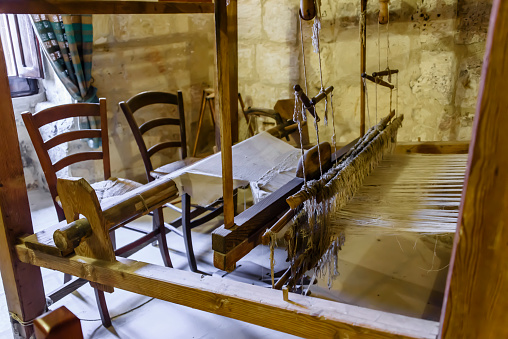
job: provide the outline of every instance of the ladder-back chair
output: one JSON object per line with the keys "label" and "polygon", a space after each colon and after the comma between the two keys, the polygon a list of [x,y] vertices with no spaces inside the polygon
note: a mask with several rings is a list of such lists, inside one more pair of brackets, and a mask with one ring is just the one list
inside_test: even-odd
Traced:
{"label": "ladder-back chair", "polygon": [[[182,92],[178,90],[177,94],[163,92],[149,91],[140,93],[127,100],[119,103],[120,107],[126,118],[136,141],[142,157],[148,181],[152,181],[161,176],[167,174],[191,164],[199,159],[187,157],[187,145],[186,138],[185,117]],[[191,211],[190,195],[184,194],[181,197],[181,209],[170,204],[164,206],[174,209],[183,215],[180,218],[169,224],[175,227],[182,225],[184,242],[185,244],[189,266],[191,271],[198,272],[195,256],[193,250],[191,235],[191,228],[198,226],[212,219],[222,212],[222,204],[220,201],[209,206],[203,207],[198,206]],[[134,116],[141,108],[157,104],[162,104],[171,105],[178,108],[178,118],[160,117],[150,120],[138,125]],[[179,126],[180,136],[180,140],[176,141],[163,141],[148,148],[144,136],[148,131],[163,126]],[[169,148],[180,148],[181,160],[170,163],[155,169],[152,162],[152,158],[156,153]],[[162,207],[157,212],[158,222],[163,222]],[[200,218],[195,220],[190,220],[208,211],[211,212]]]}
{"label": "ladder-back chair", "polygon": [[[95,191],[100,201],[107,198],[120,195],[140,186],[140,184],[130,180],[124,179],[111,178],[111,171],[109,149],[106,100],[101,98],[98,103],[80,103],[57,106],[45,109],[35,114],[28,112],[23,113],[22,117],[44,172],[57,214],[59,221],[64,221],[66,217],[58,199],[57,184],[57,172],[75,163],[91,160],[102,160],[104,176],[104,180],[91,184]],[[64,132],[44,141],[39,128],[62,119],[82,117],[100,117],[101,129],[86,129]],[[148,233],[143,238],[153,235],[153,240],[140,242],[140,239],[117,250],[117,255],[128,256],[155,240],[159,241],[161,254],[165,266],[172,267],[166,242],[166,230],[163,223],[154,222],[154,231]],[[102,150],[85,151],[69,155],[53,162],[49,154],[49,150],[64,143],[85,138],[100,138],[102,142]],[[111,324],[103,292],[95,288],[96,297],[103,324],[107,327]],[[110,234],[114,246],[114,229]],[[65,276],[65,283],[69,280],[71,276]]]}

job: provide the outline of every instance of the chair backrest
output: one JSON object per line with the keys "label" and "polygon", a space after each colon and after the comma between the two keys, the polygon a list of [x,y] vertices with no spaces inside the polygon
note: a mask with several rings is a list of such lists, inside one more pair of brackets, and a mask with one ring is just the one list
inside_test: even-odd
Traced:
{"label": "chair backrest", "polygon": [[[103,160],[104,175],[104,179],[108,179],[111,175],[110,166],[109,148],[107,122],[107,116],[106,99],[100,99],[98,103],[80,103],[57,106],[46,109],[34,114],[28,112],[22,113],[22,117],[40,162],[60,220],[65,220],[63,211],[56,201],[57,193],[57,179],[56,172],[66,167],[78,162],[90,160]],[[77,117],[87,117],[89,116],[96,116],[100,117],[101,129],[91,129],[71,131],[59,134],[44,142],[40,130],[41,127],[50,123],[63,119]],[[49,150],[63,143],[85,138],[102,138],[102,151],[86,151],[66,156],[53,163],[49,155]]]}
{"label": "chair backrest", "polygon": [[[185,120],[182,91],[178,91],[176,95],[171,93],[161,92],[150,91],[137,94],[128,100],[120,102],[119,104],[128,122],[138,146],[144,163],[148,182],[153,180],[149,173],[154,170],[151,157],[159,151],[169,148],[177,147],[181,148],[181,157],[183,161],[187,156]],[[134,117],[134,113],[142,108],[154,104],[164,104],[175,105],[178,107],[179,119],[163,117],[147,121],[139,126]],[[148,148],[142,136],[150,130],[165,125],[174,125],[180,127],[180,141],[171,141],[161,142]]]}

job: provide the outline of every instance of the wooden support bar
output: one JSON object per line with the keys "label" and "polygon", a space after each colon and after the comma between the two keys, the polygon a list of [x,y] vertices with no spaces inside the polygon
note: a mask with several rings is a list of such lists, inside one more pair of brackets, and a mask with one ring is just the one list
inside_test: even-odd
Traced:
{"label": "wooden support bar", "polygon": [[475,117],[464,190],[458,220],[458,225],[451,259],[442,317],[442,329],[441,338],[508,338],[507,316],[508,300],[506,296],[508,292],[508,229],[506,225],[508,218],[508,128],[506,81],[508,74],[506,59],[508,52],[508,2],[504,0],[495,0],[492,8],[477,109]]}
{"label": "wooden support bar", "polygon": [[268,245],[270,241],[270,234],[273,233],[278,233],[296,214],[296,210],[288,210],[271,228],[266,230],[263,235],[262,237],[262,241],[263,245]]}
{"label": "wooden support bar", "polygon": [[[45,300],[41,274],[39,268],[22,263],[18,260],[15,250],[15,246],[20,236],[33,233],[32,223],[21,157],[15,120],[2,44],[0,39],[0,118],[2,130],[0,140],[0,189],[0,269],[7,302],[7,308],[21,320],[27,322],[31,321],[43,313],[45,308]],[[10,317],[14,333],[21,338],[30,338],[33,333],[33,326],[23,326]]]}
{"label": "wooden support bar", "polygon": [[395,74],[399,73],[399,70],[395,69],[388,69],[386,70],[377,72],[373,72],[372,75],[374,77],[380,77]]}
{"label": "wooden support bar", "polygon": [[[360,0],[361,5],[360,10],[360,49],[360,74],[364,74],[366,71],[366,43],[367,37],[366,33],[367,25],[367,0]],[[360,137],[362,137],[365,133],[366,102],[366,94],[365,90],[364,81],[362,77],[360,77],[360,89],[361,87],[360,96]]]}
{"label": "wooden support bar", "polygon": [[213,3],[207,0],[201,2],[187,2],[183,0],[179,2],[137,1],[117,1],[85,0],[83,1],[75,0],[3,0],[0,3],[0,13],[15,14],[39,14],[44,13],[57,14],[167,14],[190,13],[213,13],[214,9]]}
{"label": "wooden support bar", "polygon": [[227,27],[228,35],[229,57],[229,74],[230,102],[229,104],[231,108],[231,130],[232,144],[239,142],[238,105],[240,97],[238,91],[238,53],[237,8],[237,0],[229,0],[229,4],[227,6]]}
{"label": "wooden support bar", "polygon": [[361,77],[369,80],[382,86],[392,89],[394,88],[394,85],[391,84],[377,77],[374,77],[369,75],[365,73],[363,73]]}
{"label": "wooden support bar", "polygon": [[69,257],[56,257],[29,249],[19,244],[16,248],[19,257],[22,261],[51,269],[57,269],[76,276],[136,293],[247,322],[302,337],[312,338],[329,337],[347,337],[353,339],[368,338],[421,338],[436,339],[439,324],[435,322],[402,316],[321,299],[292,294],[289,302],[282,301],[279,291],[243,283],[150,264],[127,259],[119,258],[114,263],[73,255]]}
{"label": "wooden support bar", "polygon": [[235,228],[226,229],[223,225],[212,232],[212,247],[214,251],[224,254],[226,254],[249,237],[261,229],[265,229],[271,225],[267,224],[286,210],[289,207],[285,201],[286,197],[298,191],[303,183],[303,178],[294,178],[278,190],[245,211],[235,217]]}
{"label": "wooden support bar", "polygon": [[396,154],[407,154],[411,153],[432,154],[467,154],[469,150],[470,141],[445,141],[441,142],[397,142],[394,152]]}
{"label": "wooden support bar", "polygon": [[[227,230],[234,226],[233,178],[232,167],[232,145],[231,122],[232,107],[231,102],[231,89],[230,50],[227,17],[228,19],[227,0],[216,0],[214,4],[215,6],[215,38],[216,46],[215,50],[216,74],[216,109],[220,116],[220,133],[222,168],[223,196],[224,206],[224,225]],[[237,91],[234,96],[234,102],[237,107]]]}

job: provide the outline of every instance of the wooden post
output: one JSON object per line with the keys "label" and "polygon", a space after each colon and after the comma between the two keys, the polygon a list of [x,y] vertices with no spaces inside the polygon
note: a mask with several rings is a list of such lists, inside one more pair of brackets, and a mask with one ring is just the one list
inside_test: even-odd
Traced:
{"label": "wooden post", "polygon": [[227,25],[228,35],[229,57],[229,70],[230,92],[231,122],[231,127],[232,143],[234,144],[239,141],[238,109],[238,43],[237,20],[237,0],[229,0],[229,5],[227,5]]}
{"label": "wooden post", "polygon": [[[216,70],[216,110],[220,117],[220,132],[222,167],[223,199],[224,201],[224,224],[226,228],[231,228],[234,224],[233,180],[232,171],[232,146],[231,123],[232,105],[230,81],[230,49],[228,36],[227,13],[227,0],[215,0],[215,14]],[[235,106],[237,104],[237,93],[234,97]],[[230,6],[235,2],[231,1]]]}
{"label": "wooden post", "polygon": [[[29,322],[43,313],[45,308],[45,299],[40,268],[20,262],[16,254],[15,246],[19,237],[25,234],[33,234],[33,230],[25,181],[15,121],[2,44],[0,39],[0,118],[2,129],[2,134],[0,138],[0,187],[0,268],[7,301],[8,310],[14,314],[23,322]],[[15,338],[29,338],[33,333],[33,325],[27,325],[23,326],[11,318]]]}
{"label": "wooden post", "polygon": [[[361,2],[360,23],[359,21],[360,29],[360,75],[366,73],[366,32],[367,24],[366,26],[367,16],[367,0],[360,0]],[[366,97],[363,78],[360,76],[361,96],[360,99],[360,136],[363,136],[365,133],[365,125],[366,103],[365,101]]]}
{"label": "wooden post", "polygon": [[504,0],[496,0],[493,5],[486,51],[483,68],[482,80],[470,149],[470,153],[460,212],[458,229],[456,233],[443,309],[441,338],[508,338],[507,318],[508,294],[508,136],[508,116],[506,112],[508,101],[505,82],[508,75],[506,56],[508,52],[508,2]]}

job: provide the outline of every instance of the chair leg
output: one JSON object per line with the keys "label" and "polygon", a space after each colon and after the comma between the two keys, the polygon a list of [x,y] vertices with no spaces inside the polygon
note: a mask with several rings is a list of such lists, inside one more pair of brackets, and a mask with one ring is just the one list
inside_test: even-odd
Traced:
{"label": "chair leg", "polygon": [[97,304],[99,311],[101,320],[104,327],[109,327],[112,325],[111,320],[107,306],[105,298],[104,291],[102,291],[96,288],[94,288],[95,295]]}
{"label": "chair leg", "polygon": [[159,250],[160,250],[164,265],[167,267],[173,267],[168,250],[168,246],[167,245],[163,214],[162,207],[153,212],[153,230],[159,229],[158,242],[159,240]]}
{"label": "chair leg", "polygon": [[191,205],[190,196],[187,194],[182,194],[182,228],[183,234],[187,255],[189,267],[192,272],[198,272],[197,268],[196,261],[193,250],[190,221],[191,223],[190,211]]}

